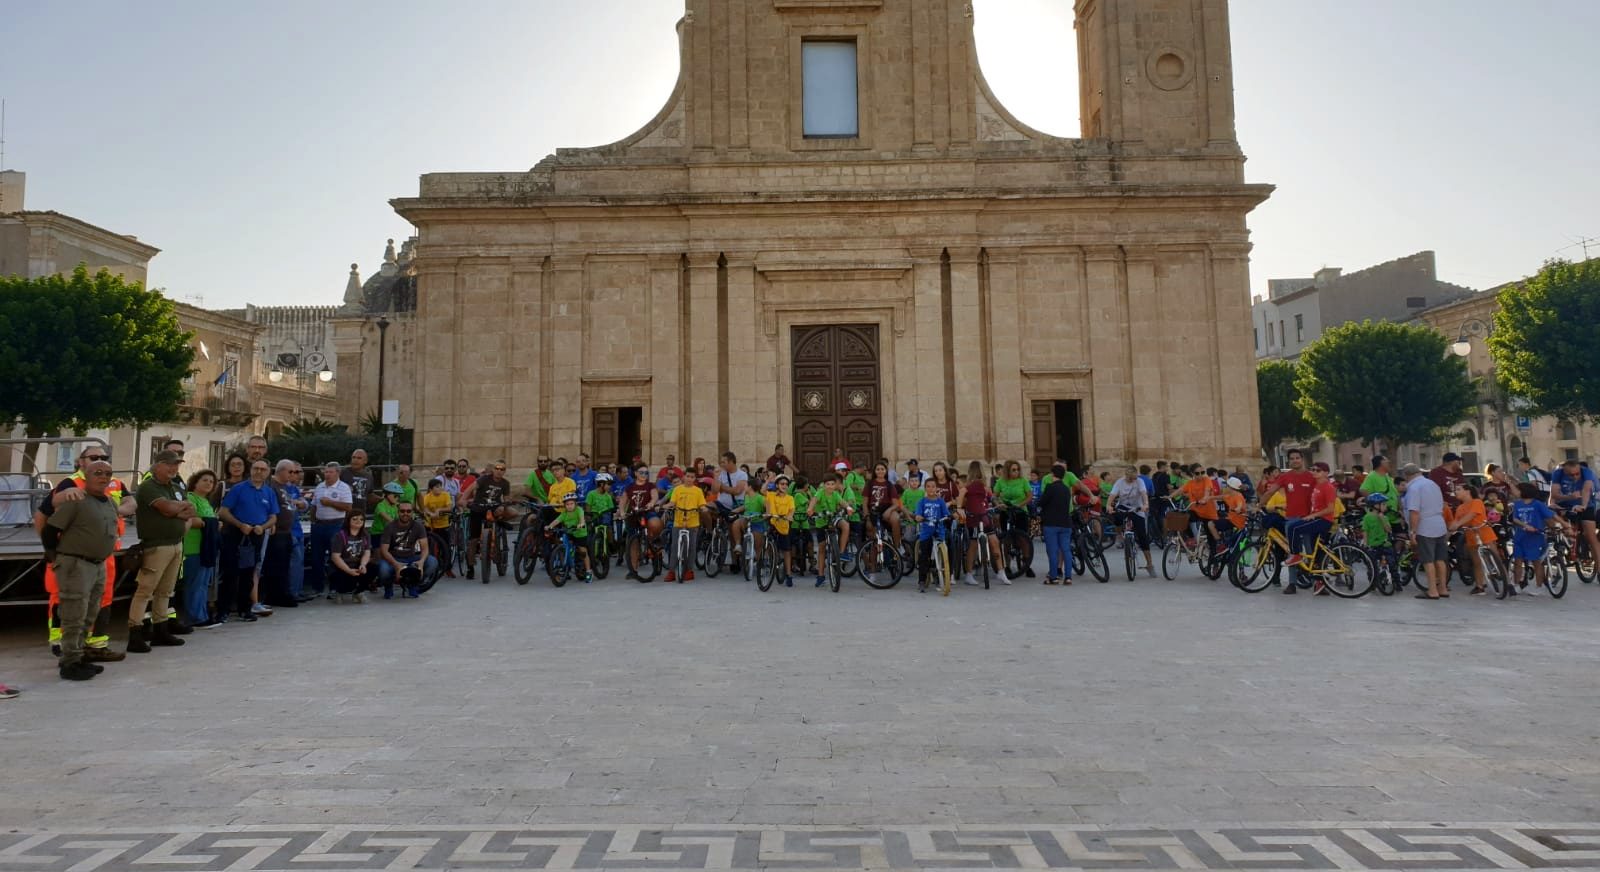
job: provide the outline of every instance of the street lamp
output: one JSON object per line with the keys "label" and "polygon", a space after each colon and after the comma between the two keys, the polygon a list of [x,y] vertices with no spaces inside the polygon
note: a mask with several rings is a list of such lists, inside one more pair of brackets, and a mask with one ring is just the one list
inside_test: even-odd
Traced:
{"label": "street lamp", "polygon": [[[296,395],[295,414],[297,418],[303,417],[302,402],[305,377],[312,372],[303,366],[301,358],[297,355],[284,354],[279,356],[268,375],[269,381],[275,384],[281,383],[286,375],[283,367],[291,365],[291,360],[296,382]],[[324,383],[331,382],[335,374],[325,364],[316,374],[317,380]]]}

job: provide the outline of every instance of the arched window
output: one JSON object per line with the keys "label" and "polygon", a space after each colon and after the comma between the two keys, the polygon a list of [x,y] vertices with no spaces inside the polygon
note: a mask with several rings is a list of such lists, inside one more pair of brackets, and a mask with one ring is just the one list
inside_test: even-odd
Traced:
{"label": "arched window", "polygon": [[1560,439],[1564,441],[1577,441],[1577,429],[1575,423],[1568,421],[1561,421],[1559,424]]}
{"label": "arched window", "polygon": [[1469,428],[1463,431],[1461,435],[1462,444],[1467,447],[1471,447],[1477,445],[1477,438],[1475,432]]}
{"label": "arched window", "polygon": [[1510,438],[1509,446],[1511,455],[1510,461],[1514,462],[1524,455],[1524,448],[1522,440],[1516,436]]}

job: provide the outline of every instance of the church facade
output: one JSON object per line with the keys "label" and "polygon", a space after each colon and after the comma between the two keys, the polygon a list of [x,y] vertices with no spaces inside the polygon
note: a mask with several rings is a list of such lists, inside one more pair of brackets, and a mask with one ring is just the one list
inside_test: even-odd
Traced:
{"label": "church facade", "polygon": [[679,26],[681,76],[665,108],[636,134],[609,146],[560,150],[526,172],[425,174],[418,196],[392,202],[419,230],[414,262],[420,368],[411,412],[420,457],[503,458],[524,469],[537,457],[589,453],[597,460],[713,457],[725,450],[763,459],[778,442],[806,469],[817,472],[837,449],[859,459],[1068,461],[1078,466],[1164,458],[1235,462],[1259,458],[1245,217],[1272,189],[1246,183],[1234,125],[1227,0],[1077,0],[1082,138],[1052,138],[1020,123],[995,99],[977,63],[971,5],[957,0],[689,0]]}

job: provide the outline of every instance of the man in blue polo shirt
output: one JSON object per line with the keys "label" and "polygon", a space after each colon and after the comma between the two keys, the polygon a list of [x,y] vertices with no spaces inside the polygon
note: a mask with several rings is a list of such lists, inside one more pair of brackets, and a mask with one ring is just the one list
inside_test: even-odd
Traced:
{"label": "man in blue polo shirt", "polygon": [[1591,555],[1600,554],[1600,539],[1597,535],[1597,515],[1596,506],[1600,504],[1600,476],[1576,459],[1568,459],[1550,478],[1549,506],[1563,514],[1566,520],[1573,525],[1575,535],[1580,535],[1587,541]]}
{"label": "man in blue polo shirt", "polygon": [[275,529],[280,508],[276,493],[268,484],[269,468],[266,460],[255,460],[251,467],[249,480],[228,489],[218,512],[223,531],[219,561],[218,611],[225,616],[230,610],[236,612],[238,621],[252,622],[257,619],[252,608],[255,599],[252,582],[262,555],[261,544]]}

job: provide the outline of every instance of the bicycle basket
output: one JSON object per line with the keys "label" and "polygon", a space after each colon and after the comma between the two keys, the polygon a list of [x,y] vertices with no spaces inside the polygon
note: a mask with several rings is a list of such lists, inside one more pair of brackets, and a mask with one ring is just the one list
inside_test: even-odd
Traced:
{"label": "bicycle basket", "polygon": [[1191,520],[1191,512],[1183,511],[1168,512],[1164,519],[1164,531],[1171,533],[1184,533],[1188,531]]}

